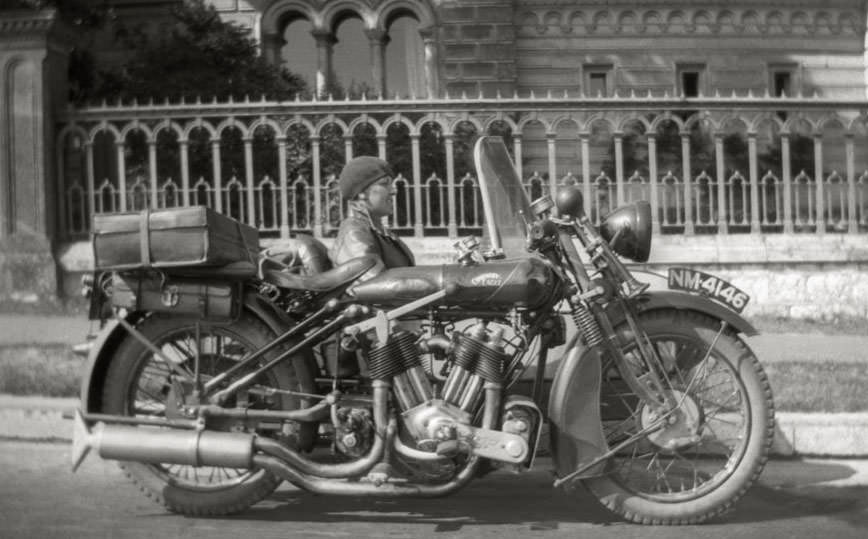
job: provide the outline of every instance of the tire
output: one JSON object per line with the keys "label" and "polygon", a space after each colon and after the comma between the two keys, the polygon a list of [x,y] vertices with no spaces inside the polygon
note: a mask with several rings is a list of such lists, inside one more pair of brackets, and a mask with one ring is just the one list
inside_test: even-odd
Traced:
{"label": "tire", "polygon": [[[173,512],[191,516],[213,516],[233,514],[244,510],[271,494],[282,481],[264,469],[244,470],[121,462],[120,466],[128,477],[149,497]],[[135,415],[134,406],[140,407],[139,415],[165,416],[165,401],[169,388],[167,367],[136,339],[128,334],[119,345],[108,367],[103,389],[103,406],[106,413],[120,415]],[[211,325],[203,321],[200,326],[201,343],[214,343],[218,353],[203,350],[200,369],[203,377],[216,374],[250,351],[262,347],[275,337],[264,323],[245,311],[238,320],[229,325]],[[197,319],[152,315],[139,322],[137,329],[158,347],[166,351],[178,350],[193,336]],[[277,389],[313,392],[313,377],[299,361],[284,361],[265,374],[258,382]],[[267,402],[251,402],[252,407],[290,409],[299,408],[298,399],[281,395]],[[275,357],[277,353],[270,353],[262,361]],[[172,349],[170,343],[181,343]]]}
{"label": "tire", "polygon": [[[688,416],[695,417],[692,442],[690,436],[674,435],[667,440],[668,429],[649,434],[612,457],[606,464],[603,475],[584,480],[585,487],[608,509],[634,523],[672,525],[699,523],[729,511],[759,476],[767,460],[774,433],[774,413],[771,389],[764,371],[749,347],[729,328],[720,334],[711,354],[705,357],[721,326],[718,320],[697,312],[664,310],[641,314],[637,321],[661,356],[674,396]],[[604,360],[601,393],[601,414],[608,444],[612,447],[654,420],[643,417],[639,399],[626,387],[612,363]],[[617,329],[628,360],[636,357],[633,335],[625,324]],[[668,440],[674,447],[665,447]]]}

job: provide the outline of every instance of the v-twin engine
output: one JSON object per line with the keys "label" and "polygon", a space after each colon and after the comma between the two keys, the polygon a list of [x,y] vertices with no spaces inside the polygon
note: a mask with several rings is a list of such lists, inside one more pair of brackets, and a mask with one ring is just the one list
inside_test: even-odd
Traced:
{"label": "v-twin engine", "polygon": [[[406,331],[398,331],[391,335],[387,343],[373,348],[369,354],[369,370],[372,379],[392,379],[393,390],[404,428],[420,450],[445,455],[468,451],[497,461],[518,464],[528,459],[530,451],[527,436],[500,431],[503,373],[504,366],[510,357],[504,350],[501,330],[489,332],[484,324],[478,324],[466,332],[455,334],[451,347],[451,369],[438,398],[419,357],[416,334]],[[472,425],[481,410],[482,428]]]}

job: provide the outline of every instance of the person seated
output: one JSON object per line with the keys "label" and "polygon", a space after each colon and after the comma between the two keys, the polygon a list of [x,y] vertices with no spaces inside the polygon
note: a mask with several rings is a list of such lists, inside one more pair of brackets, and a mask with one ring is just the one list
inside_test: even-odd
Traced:
{"label": "person seated", "polygon": [[383,225],[383,218],[393,214],[393,197],[396,192],[392,184],[394,173],[390,165],[381,159],[370,156],[362,156],[351,159],[344,167],[339,177],[339,184],[342,197],[348,201],[348,215],[341,223],[337,237],[329,253],[330,257],[335,267],[353,258],[373,254],[381,263],[362,277],[369,279],[385,269],[415,265],[414,255],[403,241]]}

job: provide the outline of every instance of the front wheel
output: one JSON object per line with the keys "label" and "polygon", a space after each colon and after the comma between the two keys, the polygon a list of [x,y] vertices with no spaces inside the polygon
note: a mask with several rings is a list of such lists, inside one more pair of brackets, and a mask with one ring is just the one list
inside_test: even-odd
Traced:
{"label": "front wheel", "polygon": [[[654,429],[620,451],[607,462],[603,475],[585,480],[585,486],[609,509],[630,521],[647,524],[697,524],[729,510],[759,476],[766,462],[773,438],[774,416],[771,390],[766,375],[752,351],[730,328],[723,328],[718,320],[696,312],[665,310],[641,314],[636,321],[658,354],[671,402],[678,403],[678,409],[666,419],[664,428],[654,427],[658,418],[627,386],[612,362],[604,358],[602,367],[601,412],[608,447],[614,447],[642,429]],[[628,364],[642,375],[635,337],[625,323],[617,329]]]}

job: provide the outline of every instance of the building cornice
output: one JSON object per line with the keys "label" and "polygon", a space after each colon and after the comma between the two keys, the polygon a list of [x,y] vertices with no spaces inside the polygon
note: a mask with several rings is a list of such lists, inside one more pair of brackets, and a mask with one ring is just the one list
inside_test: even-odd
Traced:
{"label": "building cornice", "polygon": [[39,11],[27,10],[10,10],[8,11],[0,11],[0,40],[7,42],[21,42],[46,39],[50,38],[55,41],[60,40],[61,42],[75,40],[75,31],[66,24],[58,19],[55,10],[43,10]]}
{"label": "building cornice", "polygon": [[866,2],[862,0],[840,0],[737,3],[670,1],[651,0],[639,1],[590,0],[579,3],[559,0],[524,0],[515,12],[515,22],[518,32],[524,36],[543,35],[669,35],[674,36],[697,35],[764,35],[771,38],[782,35],[814,37],[864,36],[866,25]]}

